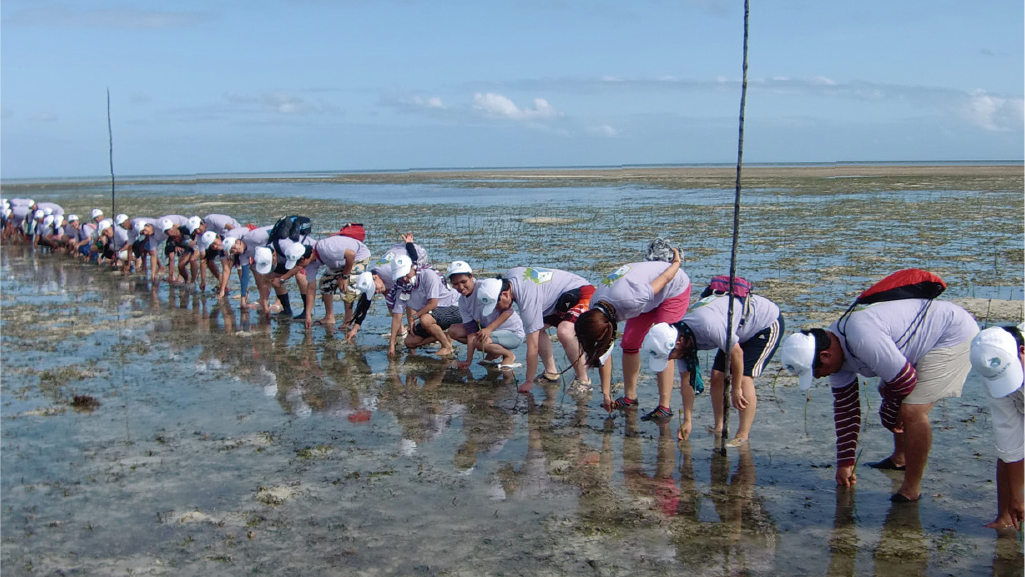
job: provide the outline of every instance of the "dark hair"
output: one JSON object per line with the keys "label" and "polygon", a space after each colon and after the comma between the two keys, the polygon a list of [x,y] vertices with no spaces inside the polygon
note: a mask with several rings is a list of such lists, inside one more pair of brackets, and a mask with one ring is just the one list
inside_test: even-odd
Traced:
{"label": "dark hair", "polygon": [[1015,326],[1011,325],[1000,327],[1002,328],[1013,336],[1016,342],[1016,346],[1019,347],[1025,346],[1025,339],[1024,339],[1021,331]]}
{"label": "dark hair", "polygon": [[593,368],[600,366],[600,356],[605,353],[615,340],[617,332],[617,326],[614,308],[608,303],[601,301],[587,311],[581,314],[575,322],[575,332],[587,366]]}
{"label": "dark hair", "polygon": [[304,253],[302,259],[306,259],[310,257],[312,255],[313,251],[313,246],[307,245],[303,245],[305,246]]}

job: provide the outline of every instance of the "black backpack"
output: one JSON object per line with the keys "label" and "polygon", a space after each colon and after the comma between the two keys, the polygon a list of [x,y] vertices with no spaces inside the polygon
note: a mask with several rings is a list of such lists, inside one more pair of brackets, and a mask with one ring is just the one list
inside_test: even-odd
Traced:
{"label": "black backpack", "polygon": [[288,239],[294,242],[300,242],[303,237],[307,236],[311,233],[312,225],[310,218],[296,215],[281,217],[274,225],[269,234],[269,241],[280,254],[281,250],[278,241],[284,239]]}

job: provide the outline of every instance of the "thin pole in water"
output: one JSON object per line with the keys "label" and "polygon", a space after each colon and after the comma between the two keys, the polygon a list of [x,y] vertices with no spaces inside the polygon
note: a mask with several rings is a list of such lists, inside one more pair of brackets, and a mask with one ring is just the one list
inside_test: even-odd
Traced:
{"label": "thin pole in water", "polygon": [[[721,454],[726,455],[726,444],[729,437],[728,429],[729,415],[731,378],[731,364],[733,341],[732,321],[734,312],[734,281],[736,273],[736,259],[739,237],[739,219],[740,207],[744,125],[747,83],[748,61],[748,44],[749,0],[745,0],[744,5],[743,67],[739,122],[738,150],[736,174],[732,246],[730,264],[729,302],[728,306],[727,327],[727,360],[724,377],[723,398],[723,423],[721,437],[722,443]],[[742,383],[737,383],[733,386],[742,386]]]}
{"label": "thin pole in water", "polygon": [[113,161],[113,145],[112,130],[110,106],[110,93],[108,87],[107,92],[107,114],[108,126],[109,148],[109,159],[111,179],[111,185],[112,205],[111,212],[112,216],[117,214],[116,208],[115,189],[115,179]]}

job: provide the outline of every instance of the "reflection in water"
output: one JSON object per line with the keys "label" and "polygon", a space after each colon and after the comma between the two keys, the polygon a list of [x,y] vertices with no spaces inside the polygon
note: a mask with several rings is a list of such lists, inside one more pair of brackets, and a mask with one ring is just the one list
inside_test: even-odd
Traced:
{"label": "reflection in water", "polygon": [[854,516],[854,502],[855,488],[838,486],[836,493],[836,504],[834,520],[834,528],[829,542],[830,556],[830,562],[827,574],[831,577],[848,577],[854,575],[858,548],[858,541]]}
{"label": "reflection in water", "polygon": [[1003,532],[996,539],[992,568],[992,577],[1021,577],[1025,572],[1025,558],[1022,546],[1020,533]]}
{"label": "reflection in water", "polygon": [[691,448],[688,442],[682,442],[681,482],[676,516],[672,518],[673,541],[677,549],[677,561],[697,575],[722,575],[775,574],[778,533],[775,523],[755,489],[755,466],[749,444],[738,447],[736,453],[736,469],[730,475],[730,457],[713,448],[710,465],[710,483],[708,496],[712,501],[719,523],[700,521],[700,502],[703,497],[698,494],[692,470]]}
{"label": "reflection in water", "polygon": [[919,501],[911,503],[893,503],[886,516],[881,533],[879,543],[873,555],[876,575],[884,575],[897,574],[910,577],[925,575],[929,559],[929,549],[923,533],[919,516]]}

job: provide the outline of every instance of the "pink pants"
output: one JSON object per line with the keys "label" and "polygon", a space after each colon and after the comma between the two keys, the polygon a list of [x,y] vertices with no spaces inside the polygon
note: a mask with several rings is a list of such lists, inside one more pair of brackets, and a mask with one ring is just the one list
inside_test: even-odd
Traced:
{"label": "pink pants", "polygon": [[673,323],[681,320],[689,307],[690,293],[690,286],[688,285],[684,292],[676,296],[667,299],[654,309],[626,321],[624,332],[621,345],[624,354],[639,354],[643,341],[651,326],[660,322]]}

